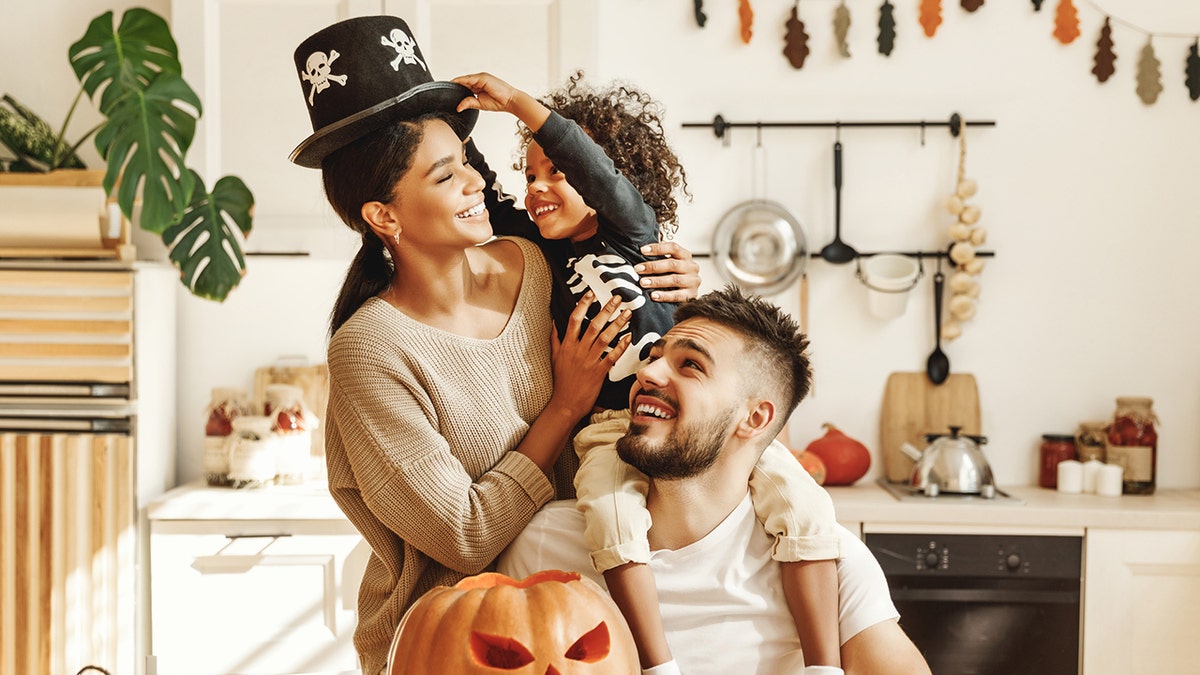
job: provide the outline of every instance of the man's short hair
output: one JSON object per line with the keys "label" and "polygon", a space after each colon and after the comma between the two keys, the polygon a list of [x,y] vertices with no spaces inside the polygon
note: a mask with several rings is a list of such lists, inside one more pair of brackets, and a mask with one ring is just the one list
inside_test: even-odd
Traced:
{"label": "man's short hair", "polygon": [[[744,361],[743,382],[749,392],[766,394],[786,409],[776,422],[780,429],[810,389],[812,377],[807,349],[809,345],[807,337],[793,318],[777,306],[756,295],[746,293],[731,284],[681,304],[673,315],[677,324],[693,317],[709,320],[741,334],[746,344],[746,357]],[[763,386],[770,387],[764,393]]]}

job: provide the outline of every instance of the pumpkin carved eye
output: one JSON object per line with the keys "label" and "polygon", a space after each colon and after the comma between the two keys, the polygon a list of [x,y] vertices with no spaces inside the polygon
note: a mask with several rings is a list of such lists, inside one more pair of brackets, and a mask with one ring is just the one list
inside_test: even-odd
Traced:
{"label": "pumpkin carved eye", "polygon": [[590,663],[599,662],[608,656],[610,649],[610,638],[607,624],[602,621],[597,626],[581,637],[569,648],[565,655],[568,660]]}
{"label": "pumpkin carved eye", "polygon": [[526,647],[515,639],[475,632],[471,632],[470,641],[471,654],[477,663],[493,668],[512,670],[520,668],[534,661],[534,657]]}

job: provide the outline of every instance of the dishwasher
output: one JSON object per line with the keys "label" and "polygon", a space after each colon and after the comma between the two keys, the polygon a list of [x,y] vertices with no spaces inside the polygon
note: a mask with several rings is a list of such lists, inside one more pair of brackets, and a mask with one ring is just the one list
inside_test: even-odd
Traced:
{"label": "dishwasher", "polygon": [[901,626],[924,655],[935,675],[1079,675],[1080,667],[1082,537],[969,534],[867,533],[863,539],[882,567],[900,616]]}

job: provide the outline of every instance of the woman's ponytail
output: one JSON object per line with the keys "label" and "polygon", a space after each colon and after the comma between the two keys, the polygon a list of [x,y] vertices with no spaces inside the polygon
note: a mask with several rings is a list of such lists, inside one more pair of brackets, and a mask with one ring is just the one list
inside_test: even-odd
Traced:
{"label": "woman's ponytail", "polygon": [[352,261],[348,269],[331,314],[329,335],[331,336],[370,298],[384,291],[392,280],[393,268],[389,257],[385,252],[382,241],[371,230],[362,236],[362,245]]}

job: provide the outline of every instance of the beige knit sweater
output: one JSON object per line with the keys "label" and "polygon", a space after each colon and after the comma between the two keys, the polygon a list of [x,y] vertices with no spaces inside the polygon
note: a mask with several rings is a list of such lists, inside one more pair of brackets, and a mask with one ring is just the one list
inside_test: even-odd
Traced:
{"label": "beige knit sweater", "polygon": [[418,323],[379,298],[369,299],[334,335],[328,349],[330,388],[325,431],[330,491],[336,502],[373,549],[358,594],[358,626],[353,638],[367,675],[383,669],[392,636],[405,610],[426,591],[490,568],[498,554],[527,524],[536,510],[552,498],[570,498],[573,451],[565,450],[553,484],[525,455],[512,452],[552,394],[550,293],[551,275],[539,250],[524,239],[515,239],[525,256],[525,273],[516,307],[502,334],[491,340],[465,338]]}

